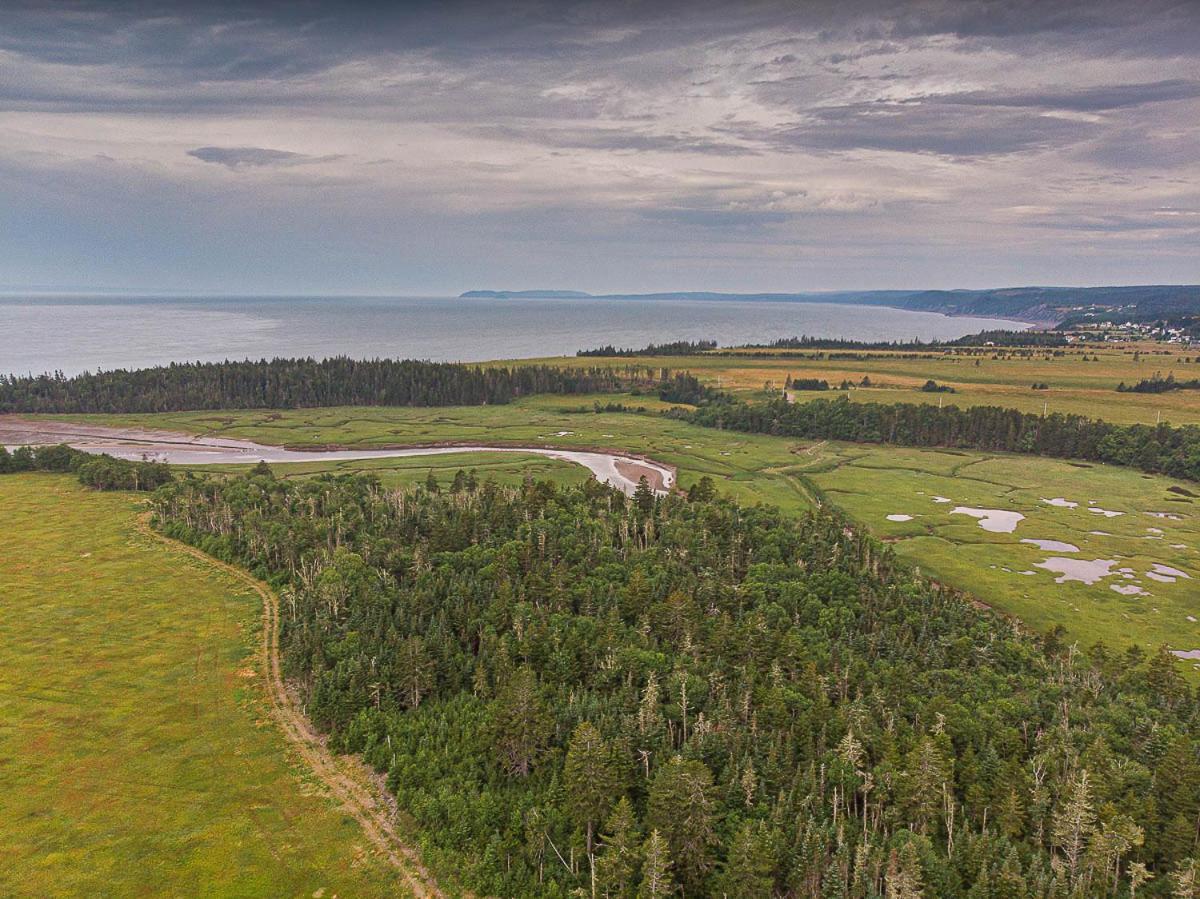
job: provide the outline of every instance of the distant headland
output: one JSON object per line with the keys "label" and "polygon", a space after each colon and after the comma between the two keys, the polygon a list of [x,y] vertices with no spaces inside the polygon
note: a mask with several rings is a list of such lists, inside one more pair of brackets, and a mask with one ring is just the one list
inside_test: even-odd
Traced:
{"label": "distant headland", "polygon": [[459,295],[464,298],[520,299],[678,299],[701,300],[774,301],[880,306],[952,315],[991,316],[1011,319],[1044,326],[1062,323],[1162,319],[1200,315],[1200,285],[1145,285],[1141,286],[1056,287],[1035,286],[987,289],[937,290],[882,290],[780,293],[664,292],[636,294],[595,294],[571,290],[472,290]]}
{"label": "distant headland", "polygon": [[519,299],[524,298],[590,298],[594,295],[585,292],[568,290],[536,289],[515,291],[501,290],[471,290],[460,294],[460,298]]}

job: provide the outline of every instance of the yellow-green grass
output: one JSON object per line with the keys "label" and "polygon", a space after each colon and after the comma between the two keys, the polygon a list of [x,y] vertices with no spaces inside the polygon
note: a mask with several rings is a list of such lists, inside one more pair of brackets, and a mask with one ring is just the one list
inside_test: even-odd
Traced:
{"label": "yellow-green grass", "polygon": [[313,896],[403,896],[398,878],[371,853],[355,821],[338,811],[293,763],[283,736],[269,718],[254,655],[262,601],[237,582],[137,531],[138,504],[130,495],[93,493],[63,475],[8,475],[0,477],[0,882],[0,894],[38,896]]}
{"label": "yellow-green grass", "polygon": [[[891,351],[806,351],[768,359],[747,354],[603,359],[574,357],[540,360],[552,364],[624,366],[630,364],[661,366],[690,371],[707,383],[750,394],[761,392],[767,383],[781,389],[788,376],[827,380],[835,388],[844,380],[858,385],[866,375],[874,387],[849,391],[850,398],[858,401],[952,403],[962,406],[999,405],[1037,413],[1045,411],[1079,414],[1124,424],[1166,421],[1176,424],[1200,423],[1200,390],[1183,390],[1154,395],[1116,392],[1118,383],[1132,384],[1156,374],[1174,372],[1178,379],[1200,378],[1200,350],[1150,343],[1069,347],[1056,356],[1053,350],[1034,351],[1031,358],[1015,356],[1003,349],[905,352]],[[954,387],[954,395],[921,393],[918,388],[929,379]],[[795,398],[804,400],[840,394],[800,392]],[[828,359],[843,352],[864,358]],[[1048,384],[1047,390],[1032,390],[1034,384]],[[825,359],[807,358],[823,352]]]}
{"label": "yellow-green grass", "polygon": [[[715,479],[720,490],[743,502],[767,502],[797,513],[812,504],[808,478],[835,503],[885,539],[896,539],[897,551],[927,572],[1042,630],[1060,623],[1085,646],[1101,639],[1116,646],[1171,644],[1174,649],[1200,647],[1200,634],[1186,616],[1200,617],[1200,601],[1187,599],[1200,590],[1200,500],[1166,491],[1174,482],[1111,466],[1081,466],[1034,457],[849,445],[739,434],[692,426],[656,415],[563,413],[561,398],[533,398],[502,407],[319,409],[272,412],[184,413],[151,416],[89,417],[94,422],[150,426],[294,445],[360,445],[462,440],[606,447],[635,451],[678,466],[679,483],[685,488],[707,473]],[[1160,562],[1189,571],[1195,579],[1163,585],[1139,576],[1138,580],[1154,597],[1125,598],[1109,590],[1114,577],[1092,586],[1055,583],[1053,574],[1037,568],[1034,576],[1010,574],[1003,568],[1024,571],[1051,555],[1019,542],[1020,537],[1061,540],[1079,545],[1081,558],[1116,558],[1142,575],[1149,562]],[[1017,509],[1028,516],[1013,535],[987,533],[971,517],[947,515],[951,506],[931,502],[936,493],[954,499],[956,505]],[[1047,507],[1039,501],[1064,495],[1085,505],[1091,499],[1127,514],[1115,519]],[[369,463],[385,472],[394,464],[410,480],[423,478],[431,462],[424,458]],[[439,479],[446,481],[458,467],[471,467],[469,453],[439,458]],[[1187,517],[1181,523],[1149,518],[1150,511],[1170,511]],[[921,514],[907,525],[886,521],[887,514]],[[1149,527],[1160,527],[1168,540],[1147,540]],[[1103,529],[1117,535],[1106,539],[1086,533]],[[547,472],[558,478],[568,470],[556,466]],[[308,463],[301,471],[320,469],[321,463]],[[1171,543],[1186,543],[1188,550],[1171,549]],[[482,473],[485,455],[476,456]],[[510,458],[497,465],[519,465]],[[1200,485],[1183,485],[1198,494]]]}
{"label": "yellow-green grass", "polygon": [[[914,562],[927,574],[967,590],[986,603],[1018,617],[1040,632],[1061,623],[1084,647],[1101,640],[1114,647],[1135,643],[1151,648],[1166,644],[1175,649],[1200,649],[1200,617],[1200,499],[1171,491],[1172,486],[1200,494],[1195,486],[1112,466],[1088,466],[1022,456],[928,451],[827,444],[815,451],[805,470],[831,501],[893,544],[900,555]],[[1077,582],[1055,583],[1059,575],[1036,566],[1050,557],[1117,560],[1116,568],[1131,568],[1136,577],[1110,576],[1090,585]],[[950,513],[957,506],[1018,511],[1026,516],[1012,533],[990,533],[969,515]],[[1188,572],[1192,577],[1164,584],[1144,576],[1155,562]],[[1078,553],[1045,550],[1020,542],[1023,538],[1062,541],[1079,547]],[[1114,585],[1139,585],[1149,596],[1123,596],[1110,589]],[[1053,507],[1042,501],[1061,497],[1079,503],[1075,509]],[[1087,510],[1089,502],[1123,515],[1110,518]],[[887,515],[912,515],[911,522],[891,522]],[[1151,517],[1149,512],[1166,512],[1180,521]],[[952,499],[950,503],[935,502],[935,496]]]}

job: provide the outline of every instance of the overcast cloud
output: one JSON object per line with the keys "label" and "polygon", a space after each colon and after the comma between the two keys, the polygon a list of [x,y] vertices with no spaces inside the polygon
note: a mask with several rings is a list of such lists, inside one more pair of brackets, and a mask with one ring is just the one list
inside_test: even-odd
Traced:
{"label": "overcast cloud", "polygon": [[1193,2],[994,2],[990,0],[806,3],[415,3],[404,6],[323,2],[160,4],[115,2],[7,3],[0,17],[0,286],[118,287],[252,293],[456,293],[467,288],[563,286],[597,291],[712,290],[774,291],[858,288],[1200,282],[1200,4]]}

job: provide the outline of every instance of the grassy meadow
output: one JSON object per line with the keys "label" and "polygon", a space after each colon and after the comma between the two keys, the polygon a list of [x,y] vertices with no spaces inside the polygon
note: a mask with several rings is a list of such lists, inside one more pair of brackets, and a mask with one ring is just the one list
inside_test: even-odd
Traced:
{"label": "grassy meadow", "polygon": [[[272,469],[278,477],[291,478],[311,476],[324,473],[369,473],[377,477],[385,487],[396,488],[424,483],[431,472],[441,485],[448,485],[459,470],[474,471],[479,481],[491,479],[503,485],[518,486],[528,478],[553,480],[563,484],[584,483],[591,473],[580,465],[533,454],[465,452],[422,457],[302,463],[273,464]],[[193,472],[237,473],[245,470],[245,465],[206,465],[192,467]]]}
{"label": "grassy meadow", "polygon": [[0,771],[0,894],[40,896],[403,896],[399,880],[372,854],[355,821],[337,810],[293,762],[281,733],[269,719],[254,652],[261,613],[260,598],[232,579],[142,534],[134,527],[140,507],[130,495],[89,492],[65,476],[23,474],[0,476]]}

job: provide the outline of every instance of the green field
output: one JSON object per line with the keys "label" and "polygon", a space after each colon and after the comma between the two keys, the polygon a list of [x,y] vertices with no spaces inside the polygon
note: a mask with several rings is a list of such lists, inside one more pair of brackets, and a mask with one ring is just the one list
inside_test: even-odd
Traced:
{"label": "green field", "polygon": [[139,507],[131,496],[87,491],[65,476],[11,475],[0,477],[0,766],[0,895],[146,896],[155,895],[247,896],[402,896],[397,876],[372,854],[356,822],[336,809],[292,761],[283,737],[269,717],[253,650],[261,613],[261,600],[238,582],[140,533],[135,526]]}
{"label": "green field", "polygon": [[[1174,424],[1200,423],[1200,390],[1182,390],[1160,394],[1118,393],[1115,388],[1123,381],[1130,385],[1155,374],[1173,372],[1178,379],[1200,378],[1200,351],[1153,343],[1067,347],[1058,352],[1040,350],[1025,358],[1000,350],[968,350],[902,353],[895,351],[803,351],[767,358],[744,354],[677,357],[570,358],[539,360],[553,364],[626,366],[636,364],[690,371],[705,382],[738,392],[759,393],[768,384],[781,389],[788,376],[824,379],[836,388],[844,379],[858,386],[866,375],[873,386],[849,391],[850,399],[861,402],[955,403],[960,406],[999,405],[1039,414],[1045,411],[1098,417],[1121,424],[1153,424],[1160,418]],[[948,395],[923,393],[918,389],[928,378],[953,387],[956,393]],[[841,394],[800,392],[795,397],[800,400]],[[855,355],[856,359],[829,359],[830,353]],[[1032,390],[1034,384],[1046,384],[1048,389]],[[823,352],[824,359],[805,358]]]}
{"label": "green field", "polygon": [[[814,501],[813,485],[925,571],[1042,630],[1061,624],[1085,647],[1100,639],[1114,646],[1167,644],[1178,649],[1200,648],[1200,628],[1186,618],[1200,616],[1200,500],[1167,490],[1175,482],[1112,466],[1087,466],[1031,457],[807,442],[699,428],[655,415],[576,413],[578,398],[538,397],[501,407],[317,409],[280,412],[183,413],[152,416],[88,417],[100,423],[132,423],[300,446],[337,443],[360,446],[460,440],[619,448],[643,453],[677,466],[683,488],[707,473],[724,492],[744,502],[769,502],[798,513]],[[340,464],[344,467],[376,469],[387,481],[423,479],[432,463],[443,482],[458,468],[474,466],[512,481],[523,476],[520,459],[468,454],[426,459],[402,459]],[[1033,566],[1053,555],[1084,559],[1111,559],[1135,571],[1136,578],[1108,577],[1092,585],[1054,582],[1057,575]],[[956,505],[1017,510],[1028,516],[1012,535],[985,532],[974,518],[947,514]],[[583,469],[531,456],[536,471],[571,480],[585,477]],[[1155,561],[1188,572],[1193,578],[1163,584],[1143,576]],[[1019,542],[1021,538],[1050,539],[1076,544],[1080,553],[1049,553]],[[1089,499],[1124,515],[1110,519],[1085,511]],[[1149,596],[1124,596],[1110,590],[1113,584],[1140,585]],[[1077,510],[1053,508],[1040,500],[1064,496],[1081,504]],[[317,464],[277,467],[282,473],[305,473],[329,467]],[[889,522],[888,514],[914,514],[911,523]],[[1178,514],[1180,521],[1152,518],[1147,512]],[[954,499],[954,505],[933,504],[934,494]],[[1093,530],[1107,531],[1111,538],[1089,534]],[[1180,667],[1200,677],[1187,662]]]}

